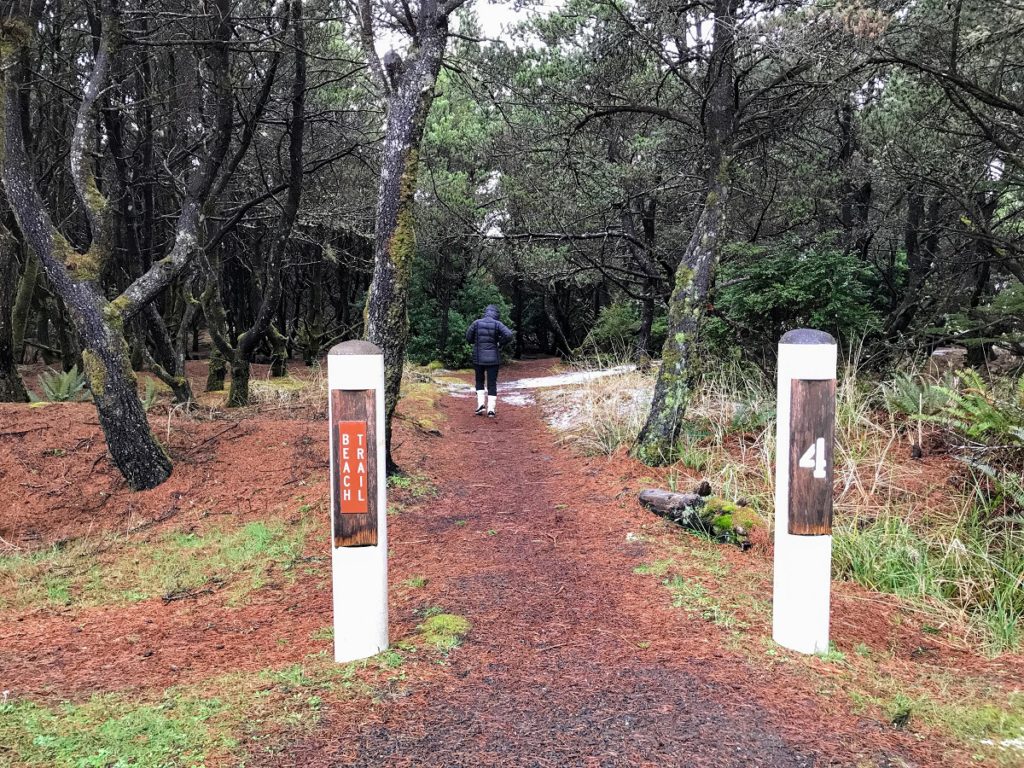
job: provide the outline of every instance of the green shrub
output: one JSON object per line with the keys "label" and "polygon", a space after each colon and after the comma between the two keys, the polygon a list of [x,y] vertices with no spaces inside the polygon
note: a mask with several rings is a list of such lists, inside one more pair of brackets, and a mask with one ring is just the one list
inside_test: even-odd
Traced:
{"label": "green shrub", "polygon": [[641,321],[639,313],[634,303],[616,302],[602,308],[595,323],[582,345],[583,352],[595,351],[622,355],[630,350],[640,329]]}
{"label": "green shrub", "polygon": [[1015,454],[1024,448],[1024,377],[1003,387],[986,383],[976,371],[968,369],[961,371],[962,385],[959,390],[948,386],[934,387],[938,392],[947,398],[947,402],[933,419],[971,440],[990,449],[1011,451]]}
{"label": "green shrub", "polygon": [[496,304],[501,310],[502,322],[511,327],[508,307],[498,288],[486,276],[480,275],[469,277],[464,284],[454,292],[448,311],[448,326],[445,338],[441,338],[442,328],[440,302],[433,296],[425,268],[419,264],[414,269],[409,308],[410,332],[408,355],[413,362],[425,365],[437,360],[449,368],[457,369],[469,366],[472,360],[472,348],[465,340],[465,334],[469,325],[480,316],[489,304]]}
{"label": "green shrub", "polygon": [[727,248],[719,272],[713,306],[703,336],[705,342],[716,349],[737,345],[759,357],[770,357],[780,337],[787,331],[797,327],[809,327],[829,332],[842,343],[861,338],[880,326],[882,309],[876,305],[874,288],[868,267],[855,255],[824,242],[807,247],[794,243],[765,246],[736,243]]}

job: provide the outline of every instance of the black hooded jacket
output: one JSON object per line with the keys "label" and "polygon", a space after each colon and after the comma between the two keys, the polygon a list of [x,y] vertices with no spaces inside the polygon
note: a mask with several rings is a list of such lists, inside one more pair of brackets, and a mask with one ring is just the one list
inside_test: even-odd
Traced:
{"label": "black hooded jacket", "polygon": [[466,335],[467,341],[473,344],[473,364],[478,365],[500,365],[500,348],[513,339],[513,332],[499,321],[500,312],[497,306],[489,305],[486,309],[483,317],[474,321],[467,330]]}

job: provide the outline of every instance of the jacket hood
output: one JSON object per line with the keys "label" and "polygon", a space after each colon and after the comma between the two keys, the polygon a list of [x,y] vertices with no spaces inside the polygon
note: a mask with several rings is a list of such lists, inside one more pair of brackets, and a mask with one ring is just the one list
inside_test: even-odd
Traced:
{"label": "jacket hood", "polygon": [[500,310],[498,306],[493,304],[487,306],[484,313],[484,317],[491,319],[496,320],[500,319]]}

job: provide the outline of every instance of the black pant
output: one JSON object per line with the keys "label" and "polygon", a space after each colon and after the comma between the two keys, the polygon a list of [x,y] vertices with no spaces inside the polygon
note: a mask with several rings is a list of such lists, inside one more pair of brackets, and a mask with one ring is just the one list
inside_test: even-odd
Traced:
{"label": "black pant", "polygon": [[497,380],[499,365],[494,365],[474,365],[475,370],[476,388],[479,391],[484,389],[485,375],[486,373],[486,383],[488,395],[496,396],[497,392]]}

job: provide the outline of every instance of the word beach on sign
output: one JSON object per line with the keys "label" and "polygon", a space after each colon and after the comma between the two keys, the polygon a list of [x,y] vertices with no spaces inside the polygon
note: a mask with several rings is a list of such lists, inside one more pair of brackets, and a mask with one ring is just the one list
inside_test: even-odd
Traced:
{"label": "word beach on sign", "polygon": [[337,425],[338,469],[338,497],[341,514],[368,514],[368,487],[366,421],[339,421]]}

